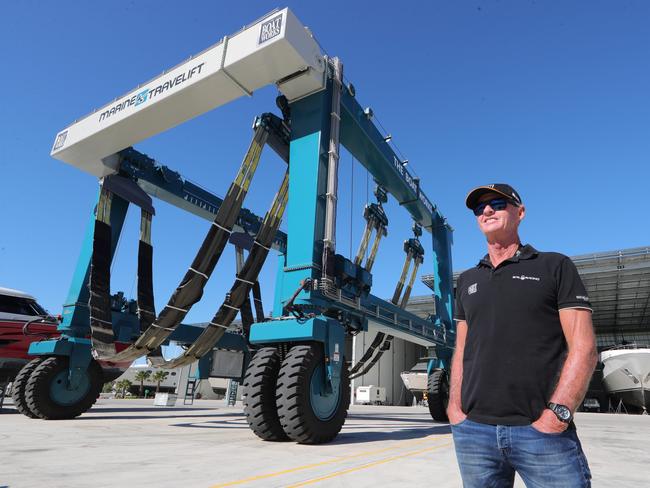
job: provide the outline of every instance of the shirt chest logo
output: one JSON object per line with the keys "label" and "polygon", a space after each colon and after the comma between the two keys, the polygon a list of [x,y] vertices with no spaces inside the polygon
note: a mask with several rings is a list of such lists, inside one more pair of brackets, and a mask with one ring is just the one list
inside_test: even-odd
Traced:
{"label": "shirt chest logo", "polygon": [[473,294],[477,292],[477,283],[474,283],[468,287],[468,293],[469,295]]}
{"label": "shirt chest logo", "polygon": [[512,277],[513,279],[517,279],[523,281],[527,280],[536,281],[538,282],[542,280],[538,277],[523,275],[524,274],[520,275],[513,275]]}

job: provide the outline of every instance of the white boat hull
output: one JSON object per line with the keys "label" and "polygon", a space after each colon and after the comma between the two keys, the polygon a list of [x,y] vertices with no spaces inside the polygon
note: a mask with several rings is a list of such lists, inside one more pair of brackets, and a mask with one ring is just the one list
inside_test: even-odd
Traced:
{"label": "white boat hull", "polygon": [[626,404],[645,409],[650,408],[650,348],[625,348],[605,351],[600,355],[604,366],[603,371],[603,383],[607,392],[623,400]]}
{"label": "white boat hull", "polygon": [[400,374],[400,375],[404,384],[409,391],[414,392],[423,392],[427,391],[428,385],[428,376],[426,372],[413,372],[407,371]]}

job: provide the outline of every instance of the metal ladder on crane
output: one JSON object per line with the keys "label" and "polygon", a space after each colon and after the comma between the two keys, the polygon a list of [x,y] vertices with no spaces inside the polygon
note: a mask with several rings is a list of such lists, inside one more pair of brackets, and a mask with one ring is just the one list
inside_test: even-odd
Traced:
{"label": "metal ladder on crane", "polygon": [[197,378],[188,378],[183,403],[185,405],[192,405],[194,400],[195,393],[198,382]]}
{"label": "metal ladder on crane", "polygon": [[239,383],[236,379],[229,379],[227,394],[226,398],[227,402],[227,406],[235,406],[237,398]]}

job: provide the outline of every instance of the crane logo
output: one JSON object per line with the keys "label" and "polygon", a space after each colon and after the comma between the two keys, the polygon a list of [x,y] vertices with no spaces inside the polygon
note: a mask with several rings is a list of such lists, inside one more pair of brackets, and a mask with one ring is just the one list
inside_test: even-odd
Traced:
{"label": "crane logo", "polygon": [[136,95],[135,106],[139,105],[142,103],[146,102],[148,97],[149,92],[149,88]]}
{"label": "crane logo", "polygon": [[202,62],[182,73],[170,78],[151,89],[147,88],[133,95],[129,98],[124,99],[119,103],[108,109],[101,112],[99,118],[99,122],[109,118],[119,112],[133,106],[134,107],[149,101],[162,94],[184,83],[196,75],[200,74],[205,63]]}
{"label": "crane logo", "polygon": [[280,14],[275,17],[269,20],[262,23],[261,28],[258,44],[261,44],[268,41],[273,38],[280,35],[282,24],[282,14]]}

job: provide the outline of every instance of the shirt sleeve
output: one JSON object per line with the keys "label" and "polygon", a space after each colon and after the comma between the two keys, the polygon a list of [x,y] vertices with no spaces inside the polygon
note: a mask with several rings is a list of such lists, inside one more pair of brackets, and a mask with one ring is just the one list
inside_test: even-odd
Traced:
{"label": "shirt sleeve", "polygon": [[453,316],[454,320],[459,321],[465,321],[466,319],[461,299],[462,281],[462,274],[457,280],[455,292],[455,297],[454,312]]}
{"label": "shirt sleeve", "polygon": [[592,307],[584,285],[579,275],[576,267],[569,257],[564,256],[557,271],[557,302],[558,310],[569,308],[582,308],[592,310]]}

